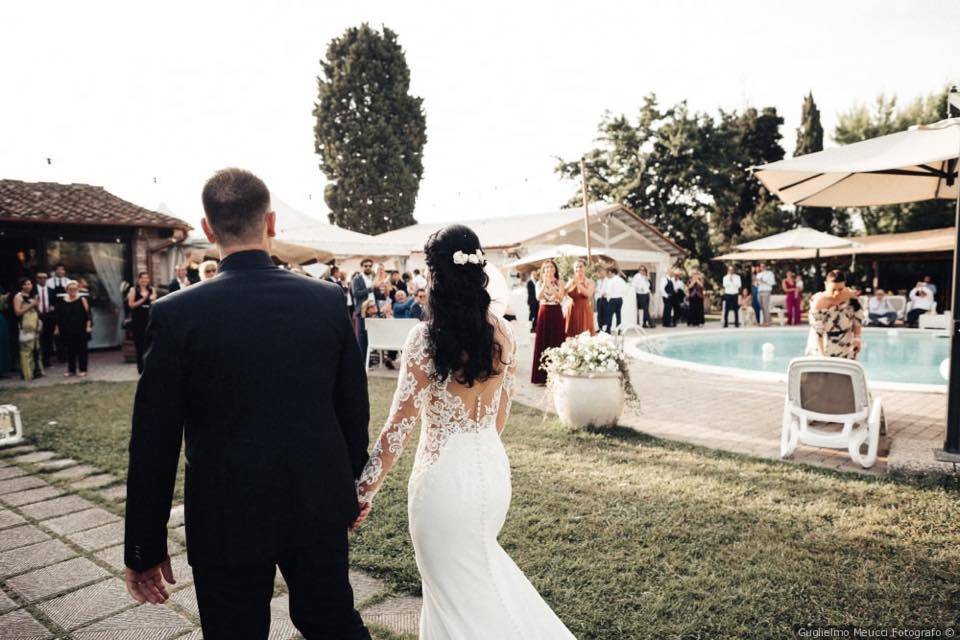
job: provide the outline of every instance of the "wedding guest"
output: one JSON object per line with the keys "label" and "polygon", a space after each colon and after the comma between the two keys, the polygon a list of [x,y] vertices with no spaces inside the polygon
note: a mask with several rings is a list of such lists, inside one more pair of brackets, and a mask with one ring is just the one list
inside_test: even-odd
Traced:
{"label": "wedding guest", "polygon": [[[47,285],[52,293],[51,299],[55,308],[57,303],[66,293],[66,285],[69,280],[64,263],[60,262],[55,265],[53,276],[48,279]],[[61,363],[66,363],[66,350],[62,338],[55,338],[55,348],[58,361]]]}
{"label": "wedding guest", "polygon": [[911,310],[907,313],[907,326],[917,328],[920,316],[931,311],[934,306],[934,296],[924,281],[920,281],[916,285],[914,289],[910,291],[909,296],[911,303]]}
{"label": "wedding guest", "polygon": [[340,271],[339,267],[335,265],[331,265],[326,275],[323,279],[328,282],[335,284],[339,284]]}
{"label": "wedding guest", "polygon": [[759,295],[757,275],[759,271],[759,268],[755,266],[752,270],[751,275],[751,306],[755,315],[755,324],[760,325],[762,321],[761,312],[761,307]]}
{"label": "wedding guest", "polygon": [[418,289],[413,297],[414,303],[411,307],[409,313],[409,317],[419,320],[423,320],[427,303],[427,293],[425,289]]}
{"label": "wedding guest", "polygon": [[414,290],[423,289],[427,289],[427,282],[426,277],[422,274],[420,269],[414,269],[412,282]]}
{"label": "wedding guest", "polygon": [[792,271],[788,271],[782,283],[782,287],[785,294],[785,301],[788,325],[799,325],[801,322],[801,302],[799,290],[796,282],[795,275]]}
{"label": "wedding guest", "polygon": [[[5,329],[5,333],[0,334],[0,342],[4,342],[4,346],[0,346],[0,376],[8,373],[17,371],[19,367],[19,324],[18,319],[14,311],[13,298],[16,292],[12,290],[7,292],[0,285],[0,315],[4,319],[0,325]],[[6,354],[5,359],[2,354]]]}
{"label": "wedding guest", "polygon": [[403,280],[399,271],[391,271],[389,274],[389,281],[392,289],[391,294],[391,298],[395,301],[397,291],[401,291],[406,295],[408,292],[406,284]]}
{"label": "wedding guest", "polygon": [[79,367],[79,376],[84,378],[87,374],[88,364],[88,354],[87,343],[92,333],[92,318],[88,301],[85,297],[80,296],[79,282],[69,281],[67,288],[67,292],[65,296],[57,307],[57,333],[63,338],[67,352],[67,359],[68,371],[63,375],[67,377],[76,375]]}
{"label": "wedding guest", "polygon": [[167,290],[171,293],[185,288],[192,284],[188,276],[187,265],[177,265],[175,272],[175,278],[170,283]]}
{"label": "wedding guest", "polygon": [[810,355],[856,359],[862,347],[861,337],[863,310],[858,299],[858,292],[845,286],[845,273],[835,270],[826,275],[825,290],[815,295],[810,304],[810,318],[811,330],[806,353]]}
{"label": "wedding guest", "polygon": [[212,279],[217,275],[218,265],[215,260],[208,260],[201,263],[199,267],[200,282]]}
{"label": "wedding guest", "polygon": [[891,326],[895,324],[898,316],[897,312],[886,297],[886,292],[882,289],[877,289],[874,294],[868,301],[868,316],[870,324],[882,324],[887,326]]}
{"label": "wedding guest", "polygon": [[738,294],[742,287],[741,277],[735,273],[735,268],[732,264],[727,267],[727,272],[722,281],[723,291],[723,324],[724,328],[728,327],[728,321],[731,310],[734,316],[735,327],[740,327],[740,322],[739,313],[740,307],[738,299]]}
{"label": "wedding guest", "polygon": [[770,271],[765,263],[760,263],[757,275],[757,287],[759,303],[762,316],[762,326],[770,326],[770,300],[773,288],[775,284],[775,277],[772,271]]}
{"label": "wedding guest", "polygon": [[596,294],[604,300],[605,312],[602,319],[598,319],[601,331],[610,333],[614,327],[619,327],[622,323],[622,314],[623,299],[629,292],[629,288],[625,281],[620,277],[618,269],[611,265],[606,268],[604,277]]}
{"label": "wedding guest", "polygon": [[638,315],[637,322],[644,328],[653,328],[653,323],[649,311],[651,291],[651,284],[646,266],[640,266],[637,272],[631,279],[631,285],[635,292]]}
{"label": "wedding guest", "polygon": [[[151,305],[157,298],[157,293],[151,285],[151,280],[148,272],[139,272],[136,286],[131,288],[127,296],[127,305],[131,313],[130,327],[133,337],[136,353],[137,373],[143,373],[146,333]],[[205,275],[206,262],[201,265],[201,275]],[[208,261],[214,265],[214,272],[216,268],[216,262]]]}
{"label": "wedding guest", "polygon": [[576,336],[584,332],[595,334],[592,302],[595,288],[593,283],[586,275],[586,264],[581,260],[577,260],[574,265],[574,275],[566,282],[565,293],[571,298],[572,302],[566,317],[565,332],[566,337]]}
{"label": "wedding guest", "polygon": [[559,346],[563,343],[565,336],[564,319],[560,304],[563,298],[563,289],[558,277],[558,269],[556,263],[551,260],[547,260],[540,266],[540,288],[538,294],[539,308],[536,327],[531,380],[533,384],[544,385],[547,380],[547,373],[541,366],[541,356],[546,349]]}
{"label": "wedding guest", "polygon": [[416,299],[413,295],[408,298],[406,292],[399,288],[395,293],[394,301],[392,307],[393,313],[393,317],[398,318],[411,318],[410,314],[414,304],[416,304]]}
{"label": "wedding guest", "polygon": [[18,321],[19,353],[19,359],[21,375],[24,380],[29,381],[44,374],[40,357],[40,318],[38,310],[38,301],[33,295],[33,282],[28,278],[21,278],[19,282],[19,290],[13,298],[13,309]]}
{"label": "wedding guest", "polygon": [[371,258],[364,258],[361,263],[361,271],[355,274],[351,282],[351,290],[354,304],[357,311],[357,321],[358,341],[362,355],[367,352],[366,331],[364,325],[366,314],[364,310],[364,303],[369,300],[375,302],[374,285],[373,262]]}
{"label": "wedding guest", "polygon": [[754,311],[753,308],[753,296],[751,293],[750,289],[744,287],[741,291],[738,299],[739,309],[745,325],[755,324],[752,320]]}
{"label": "wedding guest", "polygon": [[[66,285],[70,280],[67,275],[65,265],[61,262],[55,265],[54,275],[48,281],[47,286],[52,289],[55,297],[65,295],[66,293]],[[54,305],[57,303],[54,300]]]}
{"label": "wedding guest", "polygon": [[667,270],[661,278],[660,283],[660,289],[663,308],[663,312],[662,323],[664,327],[671,327],[676,326],[676,318],[673,314],[673,310],[674,306],[673,301],[675,291],[672,276],[672,270]]}
{"label": "wedding guest", "polygon": [[698,271],[694,271],[691,275],[688,290],[688,301],[689,307],[687,321],[688,326],[699,327],[705,323],[705,307],[704,303],[705,295],[705,289],[702,274]]}
{"label": "wedding guest", "polygon": [[671,282],[673,286],[672,305],[673,303],[673,327],[683,319],[683,307],[686,296],[685,285],[683,278],[683,272],[679,269],[674,269],[673,272]]}
{"label": "wedding guest", "polygon": [[51,364],[51,356],[54,352],[54,346],[56,338],[55,331],[57,323],[56,308],[56,303],[51,289],[47,287],[48,274],[41,271],[36,274],[36,296],[41,323],[40,342],[41,361],[44,368],[49,368]]}
{"label": "wedding guest", "polygon": [[537,316],[538,318],[539,302],[537,296],[537,286],[535,273],[526,273],[522,275],[526,280],[527,302],[529,314],[529,320],[531,324],[531,332],[535,331]]}

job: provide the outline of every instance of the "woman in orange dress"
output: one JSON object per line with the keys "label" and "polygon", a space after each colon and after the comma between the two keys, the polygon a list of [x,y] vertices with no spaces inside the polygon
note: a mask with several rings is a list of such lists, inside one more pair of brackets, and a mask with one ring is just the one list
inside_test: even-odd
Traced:
{"label": "woman in orange dress", "polygon": [[565,329],[565,337],[572,337],[588,331],[591,335],[595,335],[593,309],[592,302],[594,295],[595,287],[592,281],[586,277],[585,264],[581,259],[574,264],[574,275],[566,284],[565,291],[572,301],[566,320]]}

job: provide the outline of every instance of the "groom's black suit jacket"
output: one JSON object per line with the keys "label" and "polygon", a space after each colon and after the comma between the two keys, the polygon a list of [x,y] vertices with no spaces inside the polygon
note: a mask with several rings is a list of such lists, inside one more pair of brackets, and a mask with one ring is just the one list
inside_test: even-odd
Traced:
{"label": "groom's black suit jacket", "polygon": [[354,483],[367,460],[369,406],[364,368],[340,287],[276,268],[267,253],[247,250],[224,258],[217,277],[166,296],[152,305],[148,333],[149,347],[134,404],[126,508],[125,564],[141,571],[159,563],[166,555],[167,526],[182,439],[186,446],[185,511],[188,558],[192,566],[236,566],[274,560],[284,551],[313,544],[331,531],[343,531],[359,513]]}

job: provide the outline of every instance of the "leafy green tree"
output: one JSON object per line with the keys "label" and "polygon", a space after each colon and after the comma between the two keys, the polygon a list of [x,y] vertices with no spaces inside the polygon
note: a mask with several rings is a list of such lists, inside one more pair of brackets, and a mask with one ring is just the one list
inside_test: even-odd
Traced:
{"label": "leafy green tree", "polygon": [[[760,183],[749,176],[748,167],[784,158],[778,129],[782,121],[774,109],[747,109],[742,114],[721,112],[718,118],[690,112],[684,102],[666,109],[659,108],[655,95],[647,95],[635,119],[607,114],[600,123],[597,146],[585,155],[588,173],[587,189],[591,200],[622,202],[665,233],[706,265],[718,248],[726,248],[748,229],[757,227],[753,220],[758,211],[780,210]],[[565,178],[580,180],[580,162],[560,160],[555,170]],[[579,193],[569,200],[569,206],[579,206],[582,201]]]}
{"label": "leafy green tree", "polygon": [[[941,91],[924,97],[917,98],[902,108],[898,108],[896,96],[878,95],[871,108],[860,104],[839,115],[833,138],[838,144],[848,144],[905,130],[914,125],[933,123],[946,117],[948,87]],[[951,226],[955,218],[954,204],[947,200],[929,200],[914,203],[850,209],[852,213],[859,216],[868,234],[891,233],[913,231]]]}
{"label": "leafy green tree", "polygon": [[[823,150],[823,143],[824,131],[821,123],[820,112],[810,91],[803,101],[801,119],[801,125],[797,129],[797,136],[794,157],[805,155]],[[835,209],[827,207],[798,207],[796,213],[797,219],[801,224],[820,231],[842,235],[848,235],[851,230],[849,213],[844,209]]]}
{"label": "leafy green tree", "polygon": [[421,98],[409,94],[410,72],[396,34],[385,26],[381,32],[363,24],[349,29],[331,42],[321,63],[323,75],[318,78],[318,100],[313,111],[315,118],[315,149],[321,158],[320,167],[328,179],[324,195],[331,212],[329,221],[345,228],[371,234],[376,234],[415,223],[413,213],[423,171],[422,153],[426,140],[426,121]]}

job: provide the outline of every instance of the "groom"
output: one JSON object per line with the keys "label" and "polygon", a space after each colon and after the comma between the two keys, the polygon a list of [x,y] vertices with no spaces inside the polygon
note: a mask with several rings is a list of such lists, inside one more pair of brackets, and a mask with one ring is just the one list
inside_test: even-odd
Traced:
{"label": "groom", "polygon": [[268,251],[276,220],[265,183],[247,171],[227,168],[215,174],[203,187],[204,233],[219,247],[222,259],[217,277],[162,298],[152,306],[148,335],[151,344],[135,398],[129,460],[125,552],[127,589],[137,602],[163,603],[168,597],[165,582],[174,583],[167,547],[167,525],[175,484],[181,441],[185,439],[186,474],[184,490],[188,560],[192,568],[205,640],[267,639],[270,623],[270,605],[277,565],[288,584],[291,621],[307,639],[370,639],[355,608],[348,578],[348,529],[358,516],[355,483],[367,460],[369,410],[365,374],[340,287],[275,268]]}

